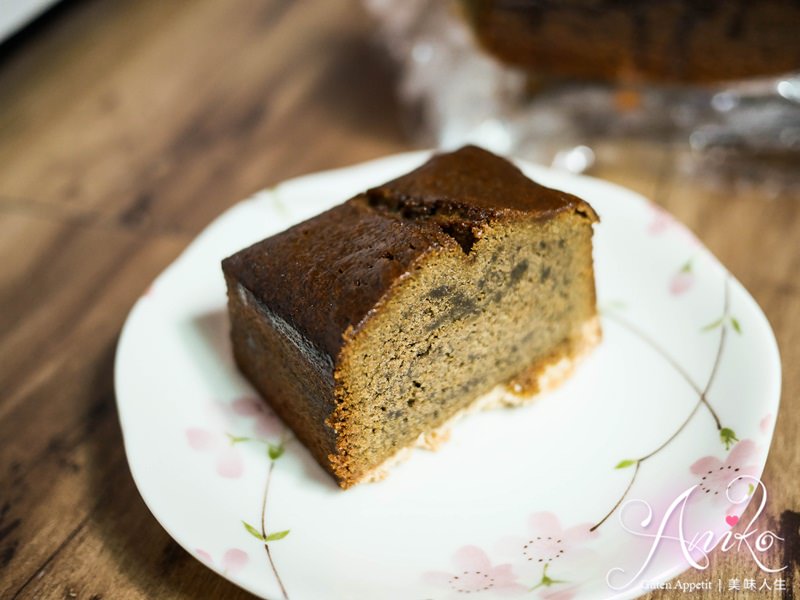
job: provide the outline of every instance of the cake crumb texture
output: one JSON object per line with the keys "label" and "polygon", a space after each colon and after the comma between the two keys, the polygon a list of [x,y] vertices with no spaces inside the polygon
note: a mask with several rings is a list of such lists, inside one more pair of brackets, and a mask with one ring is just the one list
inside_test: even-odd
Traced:
{"label": "cake crumb texture", "polygon": [[434,448],[447,438],[441,427],[502,384],[526,397],[551,384],[545,376],[563,380],[573,359],[599,340],[592,261],[592,226],[598,218],[586,201],[533,183],[508,161],[473,146],[435,157],[414,172],[359,195],[337,207],[240,252],[222,262],[228,288],[234,356],[241,370],[324,468],[345,488],[371,478],[420,442]]}

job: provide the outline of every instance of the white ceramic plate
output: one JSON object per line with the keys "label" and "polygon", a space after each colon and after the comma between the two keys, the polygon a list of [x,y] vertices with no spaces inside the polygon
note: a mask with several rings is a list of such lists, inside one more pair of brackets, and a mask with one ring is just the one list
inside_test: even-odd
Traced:
{"label": "white ceramic plate", "polygon": [[[667,507],[683,491],[697,485],[687,500],[682,527],[688,538],[707,529],[717,539],[738,518],[765,463],[779,402],[780,360],[771,327],[752,298],[687,229],[645,199],[618,186],[525,164],[521,166],[532,179],[586,198],[602,217],[595,236],[596,276],[605,340],[562,388],[526,408],[489,412],[465,418],[438,453],[418,451],[383,482],[340,491],[298,442],[289,439],[278,458],[283,426],[259,401],[233,365],[227,335],[226,298],[220,259],[424,162],[429,153],[411,153],[292,180],[237,204],[212,223],[162,275],[135,305],[122,332],[116,360],[116,393],[128,460],[138,488],[154,516],[184,548],[220,574],[253,593],[272,599],[430,599],[509,596],[579,598],[630,597],[689,568],[677,542],[664,540],[639,576],[653,539],[636,534],[656,531]],[[645,503],[653,510],[650,524],[644,528]],[[263,531],[274,538],[267,547],[257,538]],[[746,479],[726,491],[728,482],[741,474]]]}

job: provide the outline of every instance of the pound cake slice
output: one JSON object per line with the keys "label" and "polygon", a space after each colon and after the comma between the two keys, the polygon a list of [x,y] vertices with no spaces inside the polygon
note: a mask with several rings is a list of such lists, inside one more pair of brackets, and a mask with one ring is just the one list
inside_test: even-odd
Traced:
{"label": "pound cake slice", "polygon": [[436,155],[414,172],[358,195],[341,205],[241,251],[221,263],[227,284],[233,351],[239,368],[318,461],[343,488],[378,477],[402,451],[424,440],[431,441],[447,421],[476,406],[519,403],[566,374],[574,360],[599,340],[592,259],[592,226],[598,218],[590,206],[577,197],[536,184],[506,160],[471,145],[452,153]]}

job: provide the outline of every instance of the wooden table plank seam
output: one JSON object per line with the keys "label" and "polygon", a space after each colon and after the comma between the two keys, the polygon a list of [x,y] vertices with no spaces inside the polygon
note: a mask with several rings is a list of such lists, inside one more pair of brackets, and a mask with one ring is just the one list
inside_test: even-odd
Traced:
{"label": "wooden table plank seam", "polygon": [[37,568],[32,571],[30,575],[20,587],[13,593],[12,600],[16,600],[33,581],[38,575],[43,574],[45,570],[56,558],[84,528],[91,518],[90,512],[83,519],[55,549]]}

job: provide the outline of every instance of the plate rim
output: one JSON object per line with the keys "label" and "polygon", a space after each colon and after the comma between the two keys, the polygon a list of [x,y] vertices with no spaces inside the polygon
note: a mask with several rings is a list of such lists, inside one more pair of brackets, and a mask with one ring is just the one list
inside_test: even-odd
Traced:
{"label": "plate rim", "polygon": [[[275,192],[305,182],[339,176],[361,170],[367,171],[387,165],[405,162],[422,164],[424,159],[441,150],[424,149],[398,153],[372,159],[347,166],[313,172],[286,179],[235,202],[211,219],[171,261],[159,272],[150,285],[154,286],[179,266],[206,238],[215,224],[245,203],[264,200]],[[193,548],[168,524],[169,519],[162,514],[155,501],[143,491],[142,477],[132,457],[134,453],[125,423],[126,404],[121,397],[125,395],[120,386],[121,372],[124,367],[126,351],[136,319],[142,310],[146,299],[146,293],[137,297],[126,317],[117,340],[113,369],[115,401],[127,463],[137,490],[148,510],[167,534],[193,558],[198,560]],[[739,296],[750,305],[750,310],[762,320],[769,348],[769,361],[774,368],[777,395],[764,403],[771,409],[772,417],[765,435],[768,444],[759,463],[759,477],[763,475],[771,450],[782,398],[783,373],[779,347],[771,322],[751,293],[703,243],[699,241],[699,249],[714,266],[729,277]],[[563,171],[514,157],[507,158],[535,180],[540,173],[547,173],[566,180],[573,180],[582,184],[604,188],[608,193],[632,199],[644,205],[658,207],[666,212],[664,208],[642,194],[618,184],[591,176]],[[264,597],[261,591],[226,573],[215,564],[199,561],[205,566],[232,583],[258,597]],[[668,581],[691,568],[688,564],[675,566],[657,579]],[[647,592],[632,587],[618,594],[610,594],[612,598],[635,597]],[[672,218],[693,235],[693,231],[680,220]]]}

